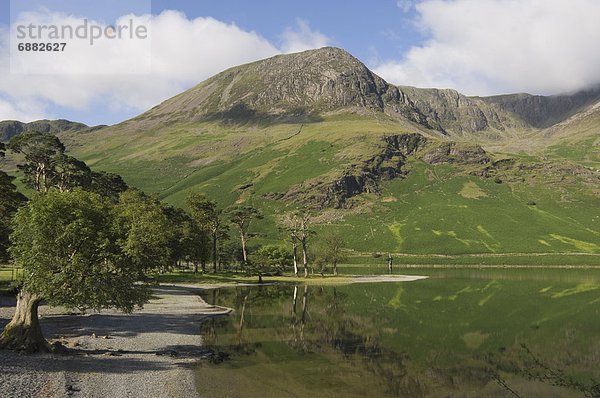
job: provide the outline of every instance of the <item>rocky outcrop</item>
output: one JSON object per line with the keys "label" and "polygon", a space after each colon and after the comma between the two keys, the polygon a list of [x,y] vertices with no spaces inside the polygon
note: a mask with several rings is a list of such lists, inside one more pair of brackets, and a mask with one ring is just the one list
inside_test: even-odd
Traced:
{"label": "rocky outcrop", "polygon": [[420,124],[426,128],[439,131],[447,135],[461,136],[468,134],[485,132],[489,136],[495,137],[494,132],[526,127],[525,123],[520,121],[495,105],[484,102],[480,99],[467,97],[454,90],[448,89],[421,89],[403,86],[395,89],[399,92],[391,96],[386,103],[386,112],[390,114],[398,114]]}
{"label": "rocky outcrop", "polygon": [[495,105],[504,110],[513,113],[532,126],[539,128],[546,128],[563,121],[578,112],[583,110],[587,107],[600,101],[600,86],[596,88],[582,91],[569,95],[542,96],[526,94],[514,94],[486,97],[481,99],[486,102]]}
{"label": "rocky outcrop", "polygon": [[380,152],[362,163],[343,172],[340,176],[333,179],[326,180],[319,178],[292,187],[282,198],[288,200],[307,202],[320,208],[327,207],[339,208],[348,206],[348,199],[363,193],[379,193],[381,182],[387,180],[404,176],[407,172],[402,168],[406,163],[406,159],[424,148],[429,141],[420,134],[403,134],[386,136],[382,138]]}
{"label": "rocky outcrop", "polygon": [[480,146],[459,144],[452,142],[439,145],[423,155],[422,160],[429,164],[451,163],[462,164],[477,164],[481,165],[489,163],[491,160],[487,153]]}

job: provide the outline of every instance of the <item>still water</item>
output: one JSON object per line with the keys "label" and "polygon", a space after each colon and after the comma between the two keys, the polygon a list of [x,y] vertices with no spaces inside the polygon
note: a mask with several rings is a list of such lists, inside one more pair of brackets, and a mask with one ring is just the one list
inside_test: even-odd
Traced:
{"label": "still water", "polygon": [[600,397],[600,272],[596,270],[510,270],[423,270],[411,272],[431,277],[420,281],[329,286],[308,286],[300,285],[224,288],[202,293],[206,302],[235,309],[229,316],[208,319],[201,327],[205,345],[216,353],[211,361],[204,361],[197,365],[196,383],[202,397]]}

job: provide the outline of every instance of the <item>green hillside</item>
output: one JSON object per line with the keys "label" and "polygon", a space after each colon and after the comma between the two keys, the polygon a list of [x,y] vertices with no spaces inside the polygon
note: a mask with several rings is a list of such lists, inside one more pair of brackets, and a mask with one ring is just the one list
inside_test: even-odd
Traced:
{"label": "green hillside", "polygon": [[[600,220],[598,192],[598,176],[575,164],[541,162],[539,158],[513,155],[514,163],[504,168],[498,167],[488,178],[472,175],[486,166],[477,164],[428,164],[415,155],[406,165],[407,177],[382,182],[379,192],[354,196],[345,208],[314,208],[321,222],[317,229],[340,231],[347,237],[348,247],[360,252],[389,251],[420,254],[511,253],[600,253]],[[162,137],[159,145],[150,145],[152,134],[122,143],[112,139],[103,141],[109,148],[102,150],[93,145],[74,149],[74,153],[97,168],[119,172],[133,185],[142,187],[175,205],[183,205],[187,192],[202,191],[225,207],[237,202],[247,202],[263,209],[268,216],[258,226],[265,242],[278,240],[277,226],[278,216],[304,203],[275,196],[307,181],[334,179],[353,165],[369,159],[381,150],[381,138],[386,134],[398,133],[398,126],[354,116],[329,120],[303,126],[286,124],[254,129],[248,140],[252,142],[253,150],[234,152],[240,132],[215,124],[198,124],[193,127],[208,133],[196,135],[174,132],[172,142]],[[195,163],[192,154],[184,155],[191,146],[203,152],[203,141],[218,159]],[[571,174],[574,169],[584,173],[580,176]],[[496,155],[500,160],[508,155]],[[136,153],[136,148],[146,149]]]}

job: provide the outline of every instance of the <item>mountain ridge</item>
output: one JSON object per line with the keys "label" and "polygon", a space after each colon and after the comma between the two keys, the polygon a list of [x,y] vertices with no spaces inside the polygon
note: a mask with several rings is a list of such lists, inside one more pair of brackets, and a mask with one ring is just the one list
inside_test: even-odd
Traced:
{"label": "mountain ridge", "polygon": [[33,131],[38,132],[55,134],[65,132],[91,132],[108,126],[103,125],[90,127],[82,123],[71,121],[64,119],[59,119],[53,120],[43,119],[26,123],[14,120],[8,120],[0,121],[0,141],[7,141],[16,135],[26,132]]}
{"label": "mountain ridge", "polygon": [[[325,47],[320,49],[291,54],[281,55],[228,69],[208,79],[187,91],[165,101],[148,111],[133,119],[149,127],[167,115],[169,121],[177,120],[177,116],[195,120],[213,117],[232,120],[251,118],[255,112],[259,118],[266,119],[304,121],[318,120],[318,115],[344,110],[359,113],[378,112],[415,123],[432,131],[436,130],[443,134],[481,131],[489,127],[500,131],[507,130],[503,123],[511,128],[525,127],[509,115],[498,115],[498,109],[478,99],[465,96],[455,90],[421,89],[391,85],[368,69],[364,64],[344,50],[332,47]],[[445,109],[450,106],[456,111],[460,108],[475,108],[456,117]]]}
{"label": "mountain ridge", "polygon": [[[167,124],[208,120],[216,120],[236,123],[252,121],[280,123],[309,123],[319,121],[325,115],[341,112],[349,112],[361,114],[378,113],[415,124],[433,134],[449,136],[453,139],[470,139],[495,141],[514,138],[533,131],[547,129],[568,119],[600,99],[600,87],[567,95],[541,96],[523,93],[481,97],[464,95],[453,89],[420,88],[390,84],[374,73],[359,60],[344,50],[334,47],[324,47],[319,49],[290,54],[283,54],[230,68],[163,102],[135,117],[114,126],[129,124],[134,129],[150,129]],[[36,127],[13,127],[0,124],[0,140],[8,139],[17,131]],[[41,128],[51,132],[87,130],[87,126],[66,126],[63,120],[57,120],[64,125],[57,129],[53,127]]]}

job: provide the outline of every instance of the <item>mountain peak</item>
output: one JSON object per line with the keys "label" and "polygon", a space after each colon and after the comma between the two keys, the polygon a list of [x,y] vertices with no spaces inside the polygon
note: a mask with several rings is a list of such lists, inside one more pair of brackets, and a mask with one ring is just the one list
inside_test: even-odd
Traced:
{"label": "mountain peak", "polygon": [[336,47],[332,46],[328,46],[315,49],[311,49],[299,52],[287,54],[283,54],[280,56],[299,55],[297,56],[307,57],[320,58],[324,60],[333,59],[339,61],[348,60],[346,61],[356,62],[360,63],[360,61],[347,51],[341,48]]}
{"label": "mountain peak", "polygon": [[413,123],[419,128],[447,135],[461,137],[475,133],[496,140],[511,133],[532,127],[537,128],[553,125],[574,114],[596,97],[590,94],[561,97],[538,97],[525,94],[484,98],[464,96],[455,90],[425,89],[391,85],[368,69],[364,64],[345,50],[334,47],[324,47],[296,53],[284,54],[227,69],[192,88],[166,101],[134,119],[137,128],[147,129],[157,125],[195,122],[205,120],[219,120],[238,123],[257,122],[279,122],[306,123],[322,120],[332,113],[385,114],[391,118]]}
{"label": "mountain peak", "polygon": [[224,71],[181,94],[164,102],[143,115],[154,120],[159,119],[193,115],[197,119],[216,116],[226,118],[248,117],[253,115],[263,117],[299,117],[319,114],[344,108],[364,108],[382,111],[384,105],[381,96],[385,93],[389,86],[384,80],[374,74],[361,62],[346,51],[335,47],[324,47],[291,54],[283,54],[251,63],[234,67]]}

